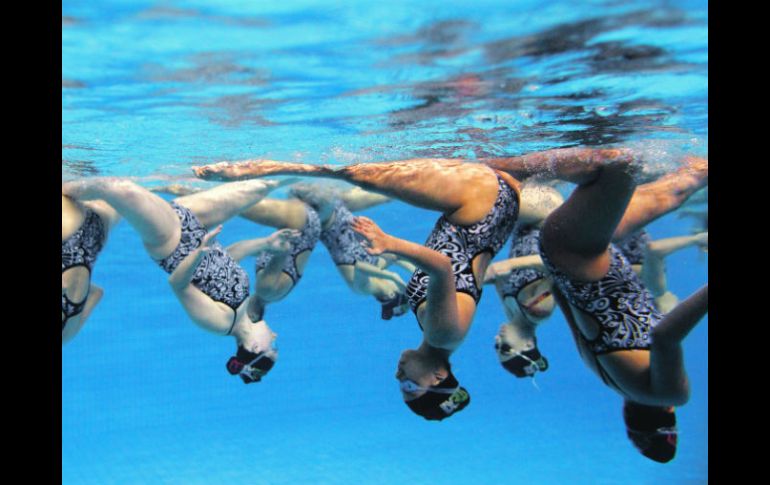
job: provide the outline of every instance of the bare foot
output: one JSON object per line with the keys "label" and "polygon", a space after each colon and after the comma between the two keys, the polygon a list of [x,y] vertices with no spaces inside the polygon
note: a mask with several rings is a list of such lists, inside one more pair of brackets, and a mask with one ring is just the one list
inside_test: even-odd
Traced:
{"label": "bare foot", "polygon": [[[217,180],[221,181],[232,180],[239,180],[242,173],[235,164],[228,162],[221,162],[203,166],[193,166],[192,169],[195,175],[200,178],[207,180]],[[241,162],[242,164],[246,162]]]}
{"label": "bare foot", "polygon": [[686,156],[683,160],[683,166],[687,168],[691,172],[696,175],[700,177],[708,177],[708,159],[700,157],[692,156]]}

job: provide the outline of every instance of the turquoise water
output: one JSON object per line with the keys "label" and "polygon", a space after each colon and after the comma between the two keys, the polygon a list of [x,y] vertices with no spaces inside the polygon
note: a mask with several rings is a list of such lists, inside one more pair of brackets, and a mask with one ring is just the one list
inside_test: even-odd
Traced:
{"label": "turquoise water", "polygon": [[[605,1],[419,1],[281,2],[221,1],[152,2],[109,0],[62,3],[62,176],[129,175],[145,186],[189,177],[192,164],[257,156],[314,163],[346,163],[426,156],[477,157],[577,145],[623,144],[645,151],[652,172],[668,169],[682,152],[708,155],[708,18],[706,1],[627,2]],[[302,281],[285,300],[268,308],[267,320],[279,335],[280,361],[263,383],[247,386],[224,370],[235,343],[195,328],[171,294],[164,273],[148,258],[132,228],[122,222],[112,233],[94,271],[94,282],[105,289],[105,296],[80,334],[62,349],[62,479],[65,484],[208,484],[497,483],[705,483],[708,478],[708,321],[702,322],[684,342],[686,364],[692,383],[692,400],[678,411],[680,443],[675,461],[662,466],[640,456],[625,438],[619,399],[580,362],[563,318],[557,313],[539,329],[539,345],[552,367],[537,378],[539,389],[506,373],[497,363],[491,340],[505,316],[492,288],[486,289],[467,341],[453,356],[453,371],[473,395],[470,407],[442,423],[424,422],[403,405],[393,376],[400,351],[420,343],[419,329],[411,314],[384,323],[375,300],[350,293],[321,244],[314,250]],[[423,242],[438,215],[396,202],[363,212],[400,238]],[[707,256],[689,248],[667,259],[669,288],[682,298],[707,281]],[[270,234],[270,229],[234,219],[219,237],[223,243]],[[669,215],[648,227],[654,238],[688,234],[690,225]],[[253,258],[243,264],[253,275]]]}

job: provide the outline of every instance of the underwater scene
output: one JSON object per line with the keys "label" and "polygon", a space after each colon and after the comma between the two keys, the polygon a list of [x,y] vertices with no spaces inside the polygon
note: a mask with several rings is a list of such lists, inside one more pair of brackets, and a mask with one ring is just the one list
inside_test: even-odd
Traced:
{"label": "underwater scene", "polygon": [[[424,1],[66,0],[62,1],[62,240],[61,471],[63,484],[490,484],[494,483],[597,484],[708,483],[708,316],[699,313],[669,348],[664,327],[700,301],[708,281],[708,2],[701,0],[530,0]],[[552,269],[569,260],[556,251],[599,236],[603,227],[627,262],[622,289],[599,285],[599,298],[580,310]],[[448,258],[457,281],[445,293],[439,286]],[[634,242],[615,228],[640,217]],[[606,304],[628,311],[605,324]],[[589,194],[583,207],[569,197],[577,190]],[[601,324],[583,326],[583,310]],[[633,417],[629,397],[643,401]],[[545,246],[554,252],[530,262]],[[626,384],[643,379],[651,390]],[[445,294],[452,303],[430,306]]]}

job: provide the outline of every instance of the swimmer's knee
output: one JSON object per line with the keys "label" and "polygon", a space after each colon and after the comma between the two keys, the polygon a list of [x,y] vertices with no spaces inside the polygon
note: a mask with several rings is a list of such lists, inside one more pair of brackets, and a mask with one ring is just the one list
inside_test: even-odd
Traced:
{"label": "swimmer's knee", "polygon": [[675,388],[669,390],[658,397],[661,401],[661,405],[679,407],[684,405],[689,401],[691,393],[689,383],[686,381]]}
{"label": "swimmer's knee", "polygon": [[652,328],[650,334],[651,336],[652,346],[657,348],[662,351],[681,351],[681,341],[673,332],[666,330],[671,326],[658,324],[658,325]]}
{"label": "swimmer's knee", "polygon": [[269,302],[273,302],[281,299],[287,295],[291,290],[294,284],[293,280],[288,275],[281,273],[282,274],[270,277],[263,277],[258,279],[255,289],[255,293],[264,301]]}

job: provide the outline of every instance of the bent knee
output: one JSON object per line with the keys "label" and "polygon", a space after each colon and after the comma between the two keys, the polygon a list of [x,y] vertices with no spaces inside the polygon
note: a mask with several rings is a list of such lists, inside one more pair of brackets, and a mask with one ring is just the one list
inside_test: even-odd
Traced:
{"label": "bent knee", "polygon": [[662,401],[661,405],[678,407],[682,406],[688,402],[691,394],[689,384],[685,382],[657,397]]}
{"label": "bent knee", "polygon": [[273,302],[281,299],[287,295],[290,292],[294,285],[294,281],[287,275],[284,273],[272,276],[259,278],[256,285],[255,292],[261,299],[267,302]]}

